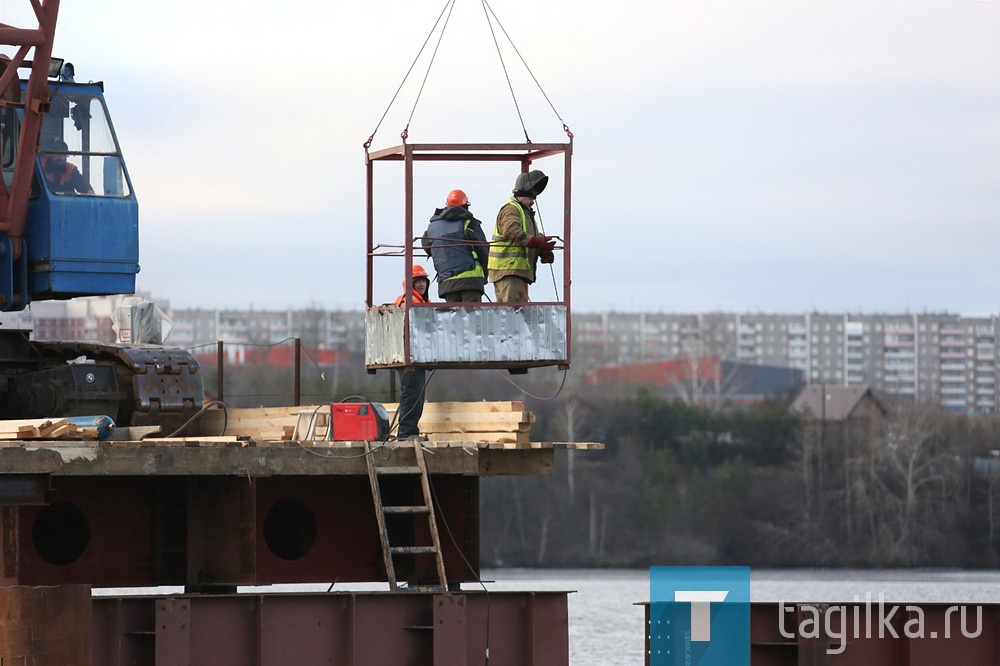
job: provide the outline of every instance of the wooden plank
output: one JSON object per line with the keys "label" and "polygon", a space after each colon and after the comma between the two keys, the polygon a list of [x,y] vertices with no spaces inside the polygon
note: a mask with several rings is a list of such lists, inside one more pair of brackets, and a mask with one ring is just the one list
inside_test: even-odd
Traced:
{"label": "wooden plank", "polygon": [[438,432],[467,432],[471,433],[482,432],[529,432],[531,428],[530,420],[519,421],[513,420],[506,422],[482,422],[466,419],[445,419],[438,421],[428,421],[421,419],[419,426],[422,433]]}
{"label": "wooden plank", "polygon": [[52,431],[67,425],[72,427],[71,429],[76,427],[75,425],[65,419],[58,419],[53,421],[47,425],[39,426],[39,432],[41,436],[46,437],[51,436]]}
{"label": "wooden plank", "polygon": [[211,444],[218,443],[235,443],[239,441],[237,436],[233,435],[232,436],[200,437],[159,438],[151,440],[147,440],[146,443],[155,442],[156,445],[163,445],[172,446],[205,443]]}
{"label": "wooden plank", "polygon": [[45,433],[46,437],[55,439],[72,434],[76,428],[72,423],[65,422],[55,428],[47,429]]}
{"label": "wooden plank", "polygon": [[429,432],[424,434],[430,442],[465,441],[474,441],[478,443],[496,443],[527,444],[529,441],[529,436],[527,432],[509,433],[505,432],[477,433],[447,432]]}
{"label": "wooden plank", "polygon": [[[479,413],[502,412],[525,412],[523,401],[481,401],[483,402],[425,402],[423,415],[453,412],[475,412]],[[387,411],[394,412],[398,409],[398,403],[382,403]]]}
{"label": "wooden plank", "polygon": [[509,425],[515,426],[525,422],[534,422],[534,415],[528,412],[485,413],[468,412],[453,412],[437,414],[422,415],[421,424],[425,421],[430,424],[447,424],[455,422],[462,422],[486,424]]}
{"label": "wooden plank", "polygon": [[51,431],[69,423],[64,419],[29,419],[27,420],[12,420],[0,421],[0,439],[7,440],[16,440],[45,439],[52,438]]}
{"label": "wooden plank", "polygon": [[51,423],[53,419],[49,418],[41,418],[39,419],[2,420],[0,420],[0,432],[16,432],[21,426],[25,426],[41,428]]}

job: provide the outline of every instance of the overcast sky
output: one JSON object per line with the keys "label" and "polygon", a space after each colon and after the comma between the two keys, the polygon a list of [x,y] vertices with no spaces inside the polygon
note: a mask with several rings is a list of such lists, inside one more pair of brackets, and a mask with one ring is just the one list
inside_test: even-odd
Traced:
{"label": "overcast sky", "polygon": [[[802,311],[998,313],[1000,303],[1000,1],[978,0],[652,0],[493,2],[491,6],[556,109],[573,131],[572,307],[579,311]],[[369,0],[365,2],[127,2],[123,0],[63,1],[53,54],[75,62],[78,80],[105,80],[107,97],[140,205],[140,288],[179,307],[364,307],[364,140],[370,135],[445,3],[422,0]],[[458,0],[409,128],[410,142],[520,141],[524,138],[480,1]],[[419,173],[415,202],[418,233],[449,189],[464,188],[488,232],[517,175],[506,168],[448,163]],[[509,50],[505,57],[531,140],[565,141],[560,122]],[[378,242],[397,245],[403,240],[401,171],[377,170]],[[398,144],[426,67],[425,55],[374,139],[375,149]],[[548,233],[561,232],[561,162],[535,164],[554,178],[539,204]],[[376,302],[392,300],[399,291],[401,260],[377,260]],[[555,281],[546,268],[532,297],[550,298]]]}

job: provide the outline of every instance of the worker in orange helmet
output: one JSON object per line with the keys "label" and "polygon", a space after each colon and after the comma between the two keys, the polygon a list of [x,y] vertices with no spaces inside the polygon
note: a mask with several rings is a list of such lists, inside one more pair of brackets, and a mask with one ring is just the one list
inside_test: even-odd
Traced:
{"label": "worker in orange helmet", "polygon": [[409,286],[404,278],[402,282],[404,293],[399,295],[395,300],[395,305],[402,305],[406,296],[405,291],[410,288],[412,303],[424,303],[429,302],[429,286],[430,282],[428,274],[424,268],[420,265],[414,263]]}
{"label": "worker in orange helmet", "polygon": [[[418,424],[422,414],[425,399],[426,379],[426,371],[422,368],[397,368],[400,385],[400,396],[396,419],[398,424],[395,438],[400,440],[420,437]],[[396,306],[404,304],[407,289],[411,292],[411,303],[430,303],[429,292],[430,281],[426,270],[420,265],[414,263],[410,279],[402,282],[404,292],[395,299]]]}
{"label": "worker in orange helmet", "polygon": [[480,221],[469,212],[470,202],[465,192],[457,188],[447,194],[445,207],[436,209],[422,238],[422,246],[434,263],[439,296],[447,302],[457,303],[468,302],[480,302],[485,291],[489,247]]}
{"label": "worker in orange helmet", "polygon": [[497,302],[528,302],[528,285],[536,280],[536,262],[553,263],[555,242],[553,238],[540,235],[533,207],[536,198],[546,187],[549,178],[543,172],[536,170],[517,175],[512,196],[499,210],[490,248],[488,263],[488,281],[493,282]]}

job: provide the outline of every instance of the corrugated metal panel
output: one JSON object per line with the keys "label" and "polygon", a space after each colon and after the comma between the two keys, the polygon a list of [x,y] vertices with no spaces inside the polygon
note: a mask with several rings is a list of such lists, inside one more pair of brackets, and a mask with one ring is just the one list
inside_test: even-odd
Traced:
{"label": "corrugated metal panel", "polygon": [[[567,327],[567,308],[563,305],[428,308],[411,307],[409,328],[412,364],[498,364],[511,363],[568,362]],[[366,315],[366,365],[400,364],[404,362],[403,335],[403,309],[394,307],[371,308]]]}
{"label": "corrugated metal panel", "polygon": [[395,307],[377,307],[369,309],[366,313],[366,365],[374,365],[402,363],[404,358],[403,349],[403,309]]}

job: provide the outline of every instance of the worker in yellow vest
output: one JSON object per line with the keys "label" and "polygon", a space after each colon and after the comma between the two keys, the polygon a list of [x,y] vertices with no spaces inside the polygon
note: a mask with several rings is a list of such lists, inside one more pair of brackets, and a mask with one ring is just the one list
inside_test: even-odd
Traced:
{"label": "worker in yellow vest", "polygon": [[521,174],[516,178],[512,198],[503,205],[498,213],[489,253],[488,267],[489,281],[493,283],[497,302],[528,302],[528,285],[535,281],[536,265],[539,259],[544,263],[552,263],[554,259],[553,250],[555,242],[552,238],[539,234],[533,207],[535,199],[546,187],[549,178],[542,172],[535,170]]}

